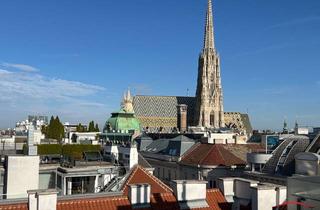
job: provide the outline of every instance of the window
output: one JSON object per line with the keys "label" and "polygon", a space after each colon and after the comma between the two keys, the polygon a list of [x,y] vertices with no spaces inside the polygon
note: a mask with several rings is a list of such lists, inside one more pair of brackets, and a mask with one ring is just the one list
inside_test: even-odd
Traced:
{"label": "window", "polygon": [[177,149],[170,149],[169,151],[169,155],[175,156],[176,154]]}
{"label": "window", "polygon": [[130,155],[126,154],[125,153],[125,158],[129,159],[130,157]]}
{"label": "window", "polygon": [[62,176],[58,175],[57,176],[57,187],[60,189],[62,189]]}
{"label": "window", "polygon": [[122,160],[123,158],[123,154],[121,153],[119,153],[119,160]]}
{"label": "window", "polygon": [[214,180],[210,180],[209,183],[209,188],[215,188],[216,186],[216,182]]}

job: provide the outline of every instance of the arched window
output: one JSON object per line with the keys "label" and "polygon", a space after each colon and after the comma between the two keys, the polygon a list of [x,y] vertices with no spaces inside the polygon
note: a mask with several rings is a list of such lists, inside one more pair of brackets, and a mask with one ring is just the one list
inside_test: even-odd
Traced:
{"label": "arched window", "polygon": [[213,126],[214,126],[215,117],[214,112],[215,111],[211,111],[210,116],[210,125]]}

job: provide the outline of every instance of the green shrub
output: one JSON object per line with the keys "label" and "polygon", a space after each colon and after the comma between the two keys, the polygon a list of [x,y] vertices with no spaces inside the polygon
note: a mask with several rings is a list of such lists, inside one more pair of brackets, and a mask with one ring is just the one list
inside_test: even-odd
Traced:
{"label": "green shrub", "polygon": [[38,145],[38,155],[47,155],[58,154],[62,154],[62,145],[58,144],[42,144]]}
{"label": "green shrub", "polygon": [[92,151],[99,151],[101,150],[101,146],[99,145],[87,145],[79,144],[81,145],[76,144],[72,145],[49,144],[41,144],[43,145],[38,145],[38,155],[47,155],[58,154],[71,157],[72,158],[76,160],[78,160],[82,159],[83,155],[83,152]]}
{"label": "green shrub", "polygon": [[90,151],[99,151],[101,150],[101,146],[99,145],[88,145],[78,144],[76,145],[63,145],[62,152],[64,156],[68,156],[74,158],[72,159],[78,160],[82,159],[83,155],[83,152]]}

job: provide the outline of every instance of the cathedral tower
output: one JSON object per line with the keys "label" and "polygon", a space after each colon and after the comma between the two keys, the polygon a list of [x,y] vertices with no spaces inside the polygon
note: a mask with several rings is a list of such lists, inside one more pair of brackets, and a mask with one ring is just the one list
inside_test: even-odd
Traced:
{"label": "cathedral tower", "polygon": [[224,119],[223,102],[223,98],[221,81],[220,70],[220,59],[218,54],[215,48],[214,35],[213,19],[212,10],[212,1],[208,0],[208,6],[206,18],[204,41],[204,46],[200,54],[198,64],[198,77],[196,95],[195,123],[198,127],[199,126],[210,128],[218,128],[225,127]]}

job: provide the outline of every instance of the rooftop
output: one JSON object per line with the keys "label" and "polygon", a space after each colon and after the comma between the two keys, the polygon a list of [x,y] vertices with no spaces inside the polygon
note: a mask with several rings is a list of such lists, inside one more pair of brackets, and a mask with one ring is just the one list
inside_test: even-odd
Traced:
{"label": "rooftop", "polygon": [[218,144],[196,143],[182,158],[180,163],[188,165],[216,166],[229,166],[242,165],[246,165],[246,154],[251,151],[251,152],[260,149],[261,145],[251,144],[244,145],[234,144]]}
{"label": "rooftop", "polygon": [[[101,210],[105,209],[112,210],[129,210],[133,209],[128,196],[128,186],[132,184],[147,183],[151,185],[151,192],[150,207],[143,209],[146,210],[164,210],[164,206],[166,210],[174,210],[179,209],[179,205],[175,196],[171,188],[170,188],[140,166],[136,166],[131,171],[122,188],[122,194],[116,193],[95,194],[83,196],[59,197],[57,203],[57,210],[69,210],[73,209],[82,210]],[[206,193],[206,200],[209,206],[200,210],[225,210],[230,209],[230,207],[223,195],[218,189],[209,189]],[[22,200],[14,202],[3,201],[6,203],[0,203],[0,210],[28,210],[28,205],[25,199],[23,202]],[[201,209],[199,208],[192,208],[195,210]]]}

